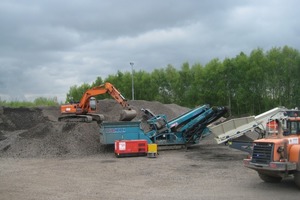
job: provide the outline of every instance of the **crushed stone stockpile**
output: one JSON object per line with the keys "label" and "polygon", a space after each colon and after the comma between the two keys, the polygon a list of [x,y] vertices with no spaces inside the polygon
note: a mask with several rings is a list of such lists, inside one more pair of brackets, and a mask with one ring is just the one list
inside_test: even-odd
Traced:
{"label": "crushed stone stockpile", "polygon": [[[20,108],[14,108],[0,107],[0,157],[51,157],[72,156],[70,157],[93,155],[97,154],[102,155],[108,150],[101,145],[99,139],[99,125],[95,122],[90,123],[62,122],[57,121],[60,114],[59,107]],[[141,108],[145,108],[149,109],[156,114],[165,114],[169,120],[186,112],[191,109],[172,104],[162,104],[158,102],[153,102],[138,100],[128,102],[139,113],[133,121],[141,120],[142,116]],[[118,121],[122,107],[112,99],[98,101],[98,105],[101,113],[105,116],[105,121]]]}

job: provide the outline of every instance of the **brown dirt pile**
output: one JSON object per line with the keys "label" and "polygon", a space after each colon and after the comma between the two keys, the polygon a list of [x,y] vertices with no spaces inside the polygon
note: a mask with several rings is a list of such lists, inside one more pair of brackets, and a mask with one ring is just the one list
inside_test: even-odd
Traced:
{"label": "brown dirt pile", "polygon": [[[51,157],[72,156],[70,157],[93,155],[97,154],[102,155],[108,150],[106,148],[100,145],[99,136],[99,127],[96,122],[88,123],[62,122],[58,122],[57,119],[60,114],[59,107],[25,108],[12,108],[0,107],[0,157]],[[138,114],[134,121],[141,119],[142,115],[141,108],[145,108],[149,109],[156,114],[165,114],[169,120],[190,110],[187,108],[172,104],[162,104],[158,102],[152,102],[136,100],[134,101],[129,101],[130,105],[134,107]],[[99,101],[100,113],[104,115],[106,121],[117,121],[122,107],[113,100],[109,99]]]}

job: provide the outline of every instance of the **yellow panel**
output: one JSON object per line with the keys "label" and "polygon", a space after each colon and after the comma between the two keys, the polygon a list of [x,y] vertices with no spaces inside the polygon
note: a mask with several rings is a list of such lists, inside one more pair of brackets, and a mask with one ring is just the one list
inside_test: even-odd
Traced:
{"label": "yellow panel", "polygon": [[148,144],[148,153],[157,153],[157,144]]}

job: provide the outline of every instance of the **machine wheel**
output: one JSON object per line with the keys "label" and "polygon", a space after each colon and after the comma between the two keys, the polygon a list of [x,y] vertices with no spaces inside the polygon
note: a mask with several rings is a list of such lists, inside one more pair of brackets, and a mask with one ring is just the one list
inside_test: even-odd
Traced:
{"label": "machine wheel", "polygon": [[294,173],[294,181],[298,188],[300,188],[300,171],[298,171]]}
{"label": "machine wheel", "polygon": [[260,178],[265,182],[272,183],[277,183],[281,182],[282,178],[283,177],[278,177],[267,175],[262,173],[258,173]]}

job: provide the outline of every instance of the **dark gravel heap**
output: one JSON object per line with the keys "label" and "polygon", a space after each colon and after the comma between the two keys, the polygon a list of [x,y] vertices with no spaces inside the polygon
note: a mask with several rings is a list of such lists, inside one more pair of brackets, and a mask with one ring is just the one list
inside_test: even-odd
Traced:
{"label": "dark gravel heap", "polygon": [[[62,122],[58,122],[57,119],[60,114],[59,107],[22,108],[14,108],[0,107],[0,157],[73,157],[93,155],[105,155],[107,148],[100,145],[99,136],[99,126],[96,122],[88,123]],[[188,111],[190,109],[173,104],[162,104],[158,102],[153,102],[136,100],[134,101],[129,101],[130,105],[134,107],[138,111],[138,115],[133,121],[141,119],[142,115],[141,108],[145,108],[149,109],[156,114],[165,114],[169,120]],[[118,121],[120,112],[123,108],[112,99],[98,101],[98,105],[100,109],[100,113],[104,115],[106,121]]]}

